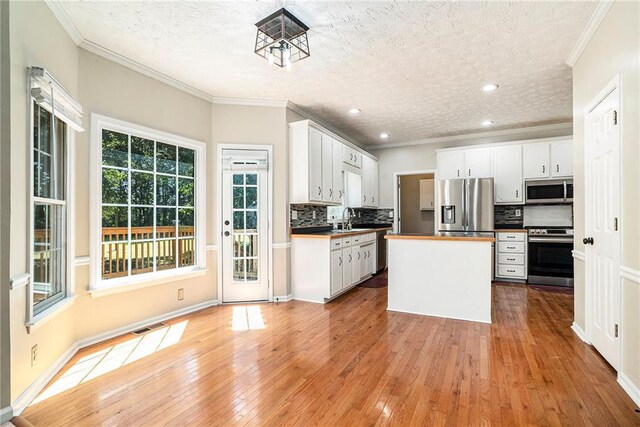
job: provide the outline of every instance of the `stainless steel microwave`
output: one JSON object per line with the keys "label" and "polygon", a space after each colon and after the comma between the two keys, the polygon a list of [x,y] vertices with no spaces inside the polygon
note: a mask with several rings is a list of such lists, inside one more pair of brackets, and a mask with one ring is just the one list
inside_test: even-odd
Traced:
{"label": "stainless steel microwave", "polygon": [[555,180],[527,181],[525,183],[526,190],[525,193],[525,202],[528,204],[548,204],[569,203],[573,202],[573,179],[559,179]]}

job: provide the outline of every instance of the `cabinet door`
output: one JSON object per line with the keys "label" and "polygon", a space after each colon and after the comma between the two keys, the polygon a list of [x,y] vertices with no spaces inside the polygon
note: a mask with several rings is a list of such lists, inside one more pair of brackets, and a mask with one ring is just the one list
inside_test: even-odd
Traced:
{"label": "cabinet door", "polygon": [[523,198],[522,158],[522,148],[518,146],[497,147],[494,152],[494,187],[495,203],[523,203]]}
{"label": "cabinet door", "polygon": [[371,200],[370,190],[371,188],[371,167],[369,158],[362,156],[362,183],[361,187],[362,203],[363,206],[370,206]]}
{"label": "cabinet door", "polygon": [[343,266],[342,275],[342,290],[349,287],[353,284],[352,277],[352,263],[353,265],[352,248],[350,247],[342,250],[342,261],[343,259],[342,268]]}
{"label": "cabinet door", "polygon": [[379,207],[379,164],[377,161],[370,159],[370,185],[371,207]]}
{"label": "cabinet door", "polygon": [[308,142],[309,146],[309,160],[308,158],[309,166],[309,201],[322,201],[323,197],[322,184],[322,137],[321,133],[314,129],[310,128],[309,131],[309,138]]}
{"label": "cabinet door", "polygon": [[341,204],[344,199],[343,157],[343,144],[333,139],[333,166],[333,177],[332,181],[333,191],[333,203]]}
{"label": "cabinet door", "polygon": [[465,166],[465,176],[471,178],[486,178],[492,176],[491,163],[491,149],[485,149],[477,149],[467,150],[464,152]]}
{"label": "cabinet door", "polygon": [[549,143],[539,143],[537,144],[527,144],[523,146],[523,175],[524,179],[535,178],[546,178],[550,176],[549,165]]}
{"label": "cabinet door", "polygon": [[573,145],[572,141],[559,141],[551,143],[551,175],[554,177],[565,177],[573,175]]}
{"label": "cabinet door", "polygon": [[333,201],[333,139],[326,135],[322,135],[322,201],[329,203]]}
{"label": "cabinet door", "polygon": [[434,210],[434,179],[424,179],[419,181],[420,189],[420,210]]}
{"label": "cabinet door", "polygon": [[352,246],[352,254],[353,258],[352,263],[352,283],[355,283],[361,280],[362,274],[361,270],[362,266],[362,254],[360,246]]}
{"label": "cabinet door", "polygon": [[465,160],[464,151],[452,151],[448,152],[441,152],[437,154],[437,171],[439,180],[448,179],[464,178],[464,158]]}
{"label": "cabinet door", "polygon": [[335,294],[341,290],[343,285],[342,279],[343,273],[343,265],[342,250],[331,251],[331,295]]}

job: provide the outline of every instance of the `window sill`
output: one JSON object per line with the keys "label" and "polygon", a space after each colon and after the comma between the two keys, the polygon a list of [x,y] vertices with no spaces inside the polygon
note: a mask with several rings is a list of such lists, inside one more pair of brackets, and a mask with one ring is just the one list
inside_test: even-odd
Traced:
{"label": "window sill", "polygon": [[113,282],[108,280],[101,282],[99,286],[88,291],[92,298],[96,298],[136,290],[177,281],[184,280],[205,275],[208,269],[204,267],[197,267],[179,272],[173,270],[154,274],[150,277],[135,278],[127,277],[125,280],[113,279]]}
{"label": "window sill", "polygon": [[36,315],[29,321],[25,322],[25,326],[27,327],[28,333],[31,333],[40,328],[40,327],[56,317],[70,307],[78,296],[79,295],[71,295],[63,299],[54,305],[48,308],[42,312]]}

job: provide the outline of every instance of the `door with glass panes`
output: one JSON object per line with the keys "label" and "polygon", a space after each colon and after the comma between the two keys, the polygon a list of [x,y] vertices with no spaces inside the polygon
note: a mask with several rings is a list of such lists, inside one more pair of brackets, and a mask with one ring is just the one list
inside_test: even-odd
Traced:
{"label": "door with glass panes", "polygon": [[268,212],[266,151],[244,150],[223,150],[223,198],[222,237],[223,279],[222,302],[266,301],[269,297],[267,229],[268,225],[267,211]]}

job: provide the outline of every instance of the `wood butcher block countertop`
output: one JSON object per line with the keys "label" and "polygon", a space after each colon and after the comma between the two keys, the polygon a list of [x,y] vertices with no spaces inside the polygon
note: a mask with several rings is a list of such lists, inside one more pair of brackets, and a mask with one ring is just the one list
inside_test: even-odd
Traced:
{"label": "wood butcher block countertop", "polygon": [[388,234],[384,237],[387,239],[412,240],[430,240],[453,241],[485,242],[494,242],[495,240],[494,234],[490,232],[488,233],[445,233],[423,234],[413,234],[409,233],[393,234]]}
{"label": "wood butcher block countertop", "polygon": [[391,230],[393,227],[386,227],[384,228],[371,228],[355,229],[343,232],[339,231],[329,231],[309,233],[294,233],[290,234],[290,238],[307,238],[328,239],[339,238],[360,235],[367,234],[379,231],[384,231]]}

